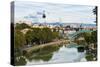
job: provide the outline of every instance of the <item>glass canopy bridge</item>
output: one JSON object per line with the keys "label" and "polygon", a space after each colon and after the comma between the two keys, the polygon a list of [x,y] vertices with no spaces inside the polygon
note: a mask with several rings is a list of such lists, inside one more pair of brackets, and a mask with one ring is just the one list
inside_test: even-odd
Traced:
{"label": "glass canopy bridge", "polygon": [[77,36],[79,34],[87,32],[94,32],[91,30],[80,30],[71,34],[68,34],[68,38],[71,40],[74,40]]}

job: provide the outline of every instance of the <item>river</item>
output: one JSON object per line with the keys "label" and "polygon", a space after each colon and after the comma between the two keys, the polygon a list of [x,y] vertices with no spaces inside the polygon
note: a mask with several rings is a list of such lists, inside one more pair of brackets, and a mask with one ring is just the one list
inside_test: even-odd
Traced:
{"label": "river", "polygon": [[70,44],[68,44],[60,46],[55,46],[58,48],[56,50],[52,50],[56,48],[55,47],[53,48],[48,46],[48,48],[46,49],[42,49],[42,50],[37,53],[39,54],[35,53],[37,54],[33,53],[30,59],[32,60],[27,60],[27,64],[26,65],[38,64],[42,64],[46,63],[44,64],[49,63],[65,63],[66,62],[68,63],[71,62],[69,63],[74,62],[79,62],[83,61],[81,62],[88,61],[85,59],[86,51],[82,52],[78,52],[77,47],[75,46],[78,46],[72,43]]}

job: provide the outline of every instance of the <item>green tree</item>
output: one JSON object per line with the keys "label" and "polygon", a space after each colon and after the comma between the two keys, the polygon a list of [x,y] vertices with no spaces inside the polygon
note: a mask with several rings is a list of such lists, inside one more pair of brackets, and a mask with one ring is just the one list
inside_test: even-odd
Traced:
{"label": "green tree", "polygon": [[40,44],[41,36],[42,32],[41,34],[41,29],[39,28],[33,28],[32,33],[33,33],[32,38],[33,36],[33,40],[31,40],[37,44]]}
{"label": "green tree", "polygon": [[87,33],[85,33],[83,34],[86,42],[89,44],[92,42],[91,35],[91,33],[89,32]]}
{"label": "green tree", "polygon": [[52,39],[56,39],[60,38],[59,33],[57,32],[51,32],[53,33],[52,37],[54,38]]}
{"label": "green tree", "polygon": [[23,47],[26,43],[25,37],[23,33],[18,30],[15,30],[14,33],[14,48],[19,48]]}
{"label": "green tree", "polygon": [[24,23],[18,24],[20,23],[16,23],[15,29],[21,30],[27,28],[32,28],[30,26]]}
{"label": "green tree", "polygon": [[54,39],[60,38],[59,37],[59,33],[57,32],[52,32],[50,28],[32,28],[32,30],[29,30],[25,35],[27,44],[42,44],[50,42]]}
{"label": "green tree", "polygon": [[32,30],[31,32],[30,30],[28,31],[27,32],[25,35],[26,40],[27,44],[32,44],[33,36]]}
{"label": "green tree", "polygon": [[52,31],[48,28],[43,28],[42,31],[42,36],[44,43],[46,43],[52,41]]}
{"label": "green tree", "polygon": [[[23,56],[22,51],[23,50],[21,50],[26,43],[25,37],[23,33],[18,30],[15,30],[14,33],[14,56],[15,62],[14,60],[16,66],[17,65],[25,65],[26,63],[25,59],[20,56]],[[19,60],[16,58],[21,58]]]}
{"label": "green tree", "polygon": [[91,34],[91,38],[93,43],[97,43],[97,31],[93,31]]}

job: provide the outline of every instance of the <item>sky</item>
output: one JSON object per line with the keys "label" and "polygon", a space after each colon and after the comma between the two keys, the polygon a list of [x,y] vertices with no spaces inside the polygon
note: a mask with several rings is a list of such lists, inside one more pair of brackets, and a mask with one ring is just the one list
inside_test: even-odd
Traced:
{"label": "sky", "polygon": [[[24,20],[32,21],[34,24],[34,22],[38,22],[42,23],[44,22],[51,23],[55,22],[68,23],[84,23],[95,24],[94,21],[96,20],[95,17],[95,16],[92,11],[93,10],[95,6],[79,5],[75,5],[63,4],[47,3],[42,3],[27,1],[15,1],[15,13],[14,11],[15,15],[15,21]],[[46,17],[44,20],[42,17],[43,13],[45,13]]]}

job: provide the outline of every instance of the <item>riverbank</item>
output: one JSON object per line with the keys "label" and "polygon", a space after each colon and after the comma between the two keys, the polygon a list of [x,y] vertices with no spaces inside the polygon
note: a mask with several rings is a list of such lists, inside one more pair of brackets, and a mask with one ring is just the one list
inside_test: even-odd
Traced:
{"label": "riverbank", "polygon": [[58,45],[65,44],[70,42],[70,40],[62,40],[64,39],[53,42],[43,44],[31,47],[27,48],[26,48],[22,51],[26,51],[28,53],[34,50],[42,48],[47,46],[54,45]]}

